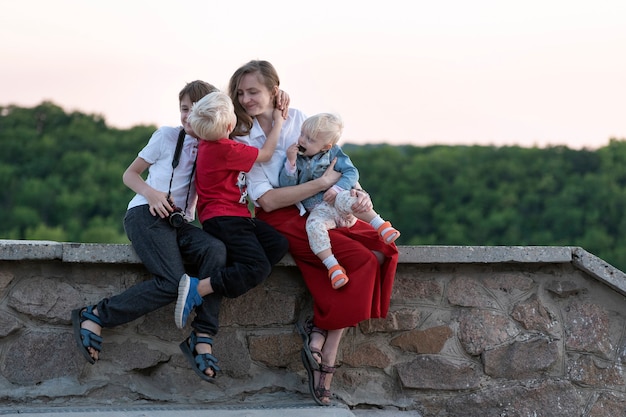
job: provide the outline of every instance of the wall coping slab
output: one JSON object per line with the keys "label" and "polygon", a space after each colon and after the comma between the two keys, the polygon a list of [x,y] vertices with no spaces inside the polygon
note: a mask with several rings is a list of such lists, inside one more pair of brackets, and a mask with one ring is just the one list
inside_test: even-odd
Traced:
{"label": "wall coping slab", "polygon": [[[399,246],[399,262],[406,264],[488,264],[511,263],[531,263],[540,264],[569,263],[625,296],[626,294],[626,274],[601,259],[579,247],[542,246]],[[81,243],[28,240],[0,240],[0,261],[49,260],[57,260],[70,263],[98,263],[137,264],[141,263],[130,244]],[[279,266],[296,266],[293,258],[288,254],[279,262]]]}

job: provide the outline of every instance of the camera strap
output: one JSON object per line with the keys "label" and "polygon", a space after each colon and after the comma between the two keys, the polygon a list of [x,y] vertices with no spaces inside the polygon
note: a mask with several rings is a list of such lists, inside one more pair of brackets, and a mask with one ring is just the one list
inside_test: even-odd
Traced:
{"label": "camera strap", "polygon": [[[171,188],[173,180],[174,172],[179,163],[182,150],[184,144],[184,140],[186,136],[186,133],[183,127],[181,127],[178,137],[176,146],[172,161],[172,172],[169,185],[168,192],[168,201],[171,196]],[[195,172],[196,162],[194,162],[188,186],[185,208],[183,214],[184,215],[187,211],[189,199],[190,190],[191,186],[191,181]]]}
{"label": "camera strap", "polygon": [[180,131],[179,133],[177,143],[174,154],[172,162],[172,168],[174,169],[178,166],[186,134],[186,133],[183,127]]}

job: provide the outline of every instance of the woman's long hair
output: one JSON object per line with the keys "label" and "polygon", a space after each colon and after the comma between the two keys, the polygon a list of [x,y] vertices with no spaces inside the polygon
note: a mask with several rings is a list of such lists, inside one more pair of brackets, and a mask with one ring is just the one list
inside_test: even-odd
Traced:
{"label": "woman's long hair", "polygon": [[253,124],[253,119],[245,110],[240,103],[238,97],[237,93],[240,81],[244,75],[256,73],[260,82],[271,92],[281,84],[276,70],[270,62],[261,60],[252,60],[242,66],[234,72],[229,81],[228,92],[233,102],[237,118],[237,122],[235,128],[231,134],[231,137],[242,136],[249,134]]}

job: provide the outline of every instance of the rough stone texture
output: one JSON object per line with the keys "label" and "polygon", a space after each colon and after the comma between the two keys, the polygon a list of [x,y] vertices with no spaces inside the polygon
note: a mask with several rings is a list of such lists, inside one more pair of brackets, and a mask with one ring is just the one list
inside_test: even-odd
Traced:
{"label": "rough stone texture", "polygon": [[[584,406],[584,399],[575,387],[567,382],[545,380],[518,384],[511,386],[503,384],[497,387],[490,387],[473,393],[464,393],[446,398],[435,397],[425,401],[424,416],[467,417],[561,417],[588,416],[582,413]],[[623,415],[618,413],[613,416]]]}
{"label": "rough stone texture", "polygon": [[626,408],[626,398],[623,396],[616,396],[609,394],[601,394],[589,411],[588,417],[609,417],[624,416]]}
{"label": "rough stone texture", "polygon": [[544,334],[554,334],[557,326],[557,323],[554,317],[540,300],[533,294],[531,297],[518,303],[514,308],[511,315],[513,319],[521,323],[525,330],[535,331]]}
{"label": "rough stone texture", "polygon": [[575,301],[566,307],[565,312],[566,346],[570,349],[577,351],[588,351],[609,359],[613,354],[614,349],[611,343],[609,330],[608,315],[607,311],[601,306],[584,302]]}
{"label": "rough stone texture", "polygon": [[403,387],[416,389],[451,390],[458,390],[473,389],[477,388],[481,380],[482,373],[477,363],[467,361],[453,360],[439,356],[431,355],[420,355],[411,361],[398,364],[396,367]]}
{"label": "rough stone texture", "polygon": [[530,340],[519,341],[483,352],[482,358],[484,365],[484,372],[491,377],[496,378],[516,379],[539,378],[547,374],[550,369],[560,359],[558,343],[544,337],[538,337]]}
{"label": "rough stone texture", "polygon": [[[623,370],[626,359],[626,276],[580,248],[558,247],[402,247],[389,315],[385,319],[369,320],[345,331],[332,390],[339,400],[352,407],[390,407],[417,412],[424,417],[539,417],[610,417],[626,415],[626,377]],[[120,292],[139,281],[150,278],[128,245],[71,244],[52,242],[0,241],[0,405],[27,404],[119,405],[147,402],[182,404],[199,403],[234,403],[252,395],[283,392],[308,396],[307,377],[300,360],[301,340],[293,324],[311,315],[312,302],[291,257],[286,256],[262,285],[237,299],[223,300],[218,334],[213,349],[223,370],[214,385],[203,382],[192,372],[177,345],[189,335],[190,327],[180,330],[173,325],[173,304],[115,329],[105,329],[101,359],[95,366],[87,363],[74,345],[69,311]]]}
{"label": "rough stone texture", "polygon": [[437,326],[437,327],[421,330],[414,330],[405,332],[394,338],[390,342],[391,345],[399,348],[404,351],[426,354],[435,354],[441,352],[447,340],[454,335],[451,328],[447,326]]}
{"label": "rough stone texture", "polygon": [[495,347],[508,341],[511,343],[520,331],[513,320],[506,315],[495,311],[474,309],[467,311],[464,310],[459,312],[459,341],[469,355],[479,355],[485,350]]}
{"label": "rough stone texture", "polygon": [[447,291],[448,295],[448,302],[453,305],[468,307],[473,307],[489,309],[494,309],[499,308],[497,301],[481,284],[480,282],[467,276],[463,276],[454,279],[449,283]]}
{"label": "rough stone texture", "polygon": [[4,359],[0,367],[2,374],[9,382],[20,385],[35,385],[47,380],[68,376],[77,375],[82,364],[77,359],[72,341],[67,331],[61,332],[55,332],[33,331],[13,340],[12,343],[3,344]]}

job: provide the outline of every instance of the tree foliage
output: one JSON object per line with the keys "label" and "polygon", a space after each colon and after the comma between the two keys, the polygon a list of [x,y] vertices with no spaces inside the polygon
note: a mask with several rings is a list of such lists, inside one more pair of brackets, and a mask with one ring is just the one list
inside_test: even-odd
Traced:
{"label": "tree foliage", "polygon": [[15,106],[0,107],[0,211],[3,221],[0,225],[0,237],[14,239],[33,239],[87,242],[119,243],[128,242],[121,223],[126,206],[133,194],[121,181],[122,173],[145,144],[156,127],[150,126],[138,126],[128,130],[109,129],[102,117],[75,112],[68,114],[51,102],[44,102],[32,108],[22,108]]}
{"label": "tree foliage", "polygon": [[[344,144],[344,149],[359,168],[361,185],[371,194],[376,210],[403,233],[397,243],[405,245],[544,245],[579,246],[626,271],[626,221],[623,215],[626,205],[626,141],[611,139],[608,145],[597,150],[573,150],[566,147],[537,148],[481,146],[405,146]],[[127,130],[109,128],[101,116],[67,112],[50,102],[44,102],[32,108],[12,106],[0,107],[0,194],[0,238],[115,243],[127,242],[122,225],[122,219],[128,202],[134,194],[121,182],[122,173],[145,144],[156,126],[137,126]]]}

